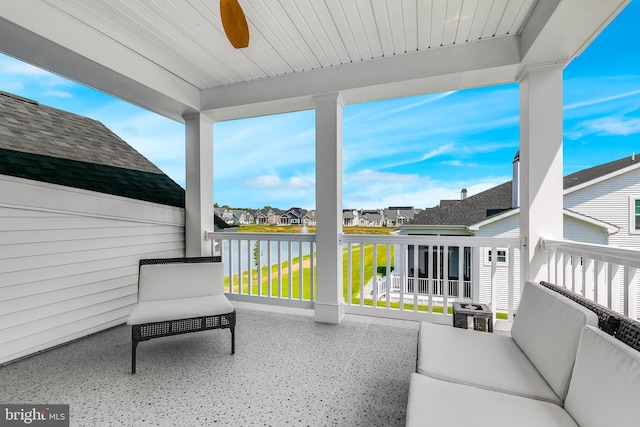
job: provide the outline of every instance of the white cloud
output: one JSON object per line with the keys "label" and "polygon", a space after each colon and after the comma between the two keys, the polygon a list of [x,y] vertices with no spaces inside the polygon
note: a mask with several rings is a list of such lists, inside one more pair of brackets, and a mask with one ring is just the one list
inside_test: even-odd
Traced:
{"label": "white cloud", "polygon": [[565,135],[570,139],[574,140],[582,138],[588,135],[595,134],[599,136],[626,136],[640,133],[640,118],[608,117],[601,118],[584,121],[577,124],[571,131],[567,131]]}
{"label": "white cloud", "polygon": [[61,98],[71,98],[74,96],[70,92],[57,90],[48,90],[43,93],[43,95]]}

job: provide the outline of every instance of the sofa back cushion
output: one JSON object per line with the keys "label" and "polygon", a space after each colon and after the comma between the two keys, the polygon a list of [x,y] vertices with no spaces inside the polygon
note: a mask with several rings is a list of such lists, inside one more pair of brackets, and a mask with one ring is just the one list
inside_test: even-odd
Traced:
{"label": "sofa back cushion", "polygon": [[586,326],[583,330],[576,357],[575,365],[564,408],[581,427],[620,426],[635,426],[640,425],[638,409],[640,402],[640,352],[619,341],[596,328]]}
{"label": "sofa back cushion", "polygon": [[586,325],[597,325],[598,319],[595,313],[567,298],[544,287],[537,283],[527,281],[525,285],[511,331],[512,338],[562,401],[565,399],[582,328]]}
{"label": "sofa back cushion", "polygon": [[212,263],[177,263],[140,265],[138,302],[217,295],[224,293],[224,275],[223,264],[218,262]]}

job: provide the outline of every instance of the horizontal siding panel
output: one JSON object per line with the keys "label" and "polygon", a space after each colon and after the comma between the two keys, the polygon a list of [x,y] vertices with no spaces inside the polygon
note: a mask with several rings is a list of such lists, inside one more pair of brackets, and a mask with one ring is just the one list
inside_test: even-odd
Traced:
{"label": "horizontal siding panel", "polygon": [[[80,274],[67,275],[62,277],[51,277],[44,280],[19,284],[12,286],[4,286],[0,295],[0,301],[6,301],[14,299],[30,297],[35,298],[40,294],[44,294],[51,295],[56,292],[77,287],[95,283],[106,282],[129,276],[135,276],[137,280],[138,264],[133,258],[128,258],[123,261],[123,266],[101,270],[97,270],[86,273]],[[3,312],[0,308],[0,313]]]}
{"label": "horizontal siding panel", "polygon": [[0,245],[0,258],[8,261],[17,258],[27,258],[58,254],[71,254],[79,252],[103,250],[115,249],[140,246],[179,242],[184,239],[182,235],[177,233],[170,234],[139,235],[99,238],[93,238],[89,237],[79,240],[61,240],[53,242],[29,243],[9,245]]}
{"label": "horizontal siding panel", "polygon": [[0,346],[0,364],[40,351],[44,350],[87,335],[124,323],[131,310],[130,306],[126,306],[118,309],[101,313],[97,313],[90,317],[86,318],[81,322],[71,323],[51,329],[44,330],[36,334],[21,337],[7,345]]}
{"label": "horizontal siding panel", "polygon": [[0,271],[14,272],[19,271],[26,271],[51,267],[65,266],[69,267],[68,274],[73,273],[73,269],[76,265],[81,263],[114,258],[120,258],[126,256],[139,256],[143,254],[169,250],[178,250],[184,246],[184,242],[180,241],[144,245],[85,251],[72,252],[35,256],[27,258],[22,258],[6,260],[0,260]]}
{"label": "horizontal siding panel", "polygon": [[31,308],[27,308],[20,311],[0,316],[0,340],[7,338],[2,334],[16,327],[27,327],[27,325],[38,324],[42,321],[48,322],[50,319],[54,319],[58,316],[70,315],[71,313],[92,307],[96,308],[111,302],[133,297],[133,305],[137,300],[137,295],[136,288],[134,283],[129,282],[127,285],[118,287],[100,292],[81,296]]}
{"label": "horizontal siding panel", "polygon": [[79,286],[69,287],[54,291],[0,301],[0,329],[7,326],[4,321],[7,315],[18,312],[29,310],[42,308],[71,300],[122,288],[129,288],[129,294],[137,292],[138,274],[131,275],[94,282],[86,282]]}
{"label": "horizontal siding panel", "polygon": [[[124,322],[137,298],[138,261],[143,258],[184,256],[185,251],[183,210],[144,202],[125,200],[95,193],[68,191],[48,185],[44,193],[42,186],[17,180],[14,184],[0,179],[0,188],[7,191],[10,200],[1,200],[0,214],[0,364]],[[16,199],[29,199],[22,191],[41,195],[28,200],[29,207],[16,205]]]}
{"label": "horizontal siding panel", "polygon": [[31,243],[55,242],[62,241],[84,239],[94,239],[112,237],[143,236],[157,234],[176,234],[180,235],[184,233],[184,228],[175,226],[155,226],[151,224],[139,224],[138,226],[120,227],[100,227],[64,229],[38,230],[2,230],[3,226],[0,224],[0,246],[5,245]]}
{"label": "horizontal siding panel", "polygon": [[99,259],[72,264],[55,265],[47,268],[41,268],[9,272],[0,274],[0,288],[34,282],[48,280],[52,278],[61,278],[71,276],[69,275],[84,274],[114,268],[120,267],[124,265],[137,265],[140,258],[145,258],[178,257],[184,256],[184,244],[178,248],[164,248],[161,250],[144,252],[131,256],[127,256],[115,257],[107,259]]}
{"label": "horizontal siding panel", "polygon": [[0,341],[11,347],[13,341],[18,340],[31,335],[37,335],[47,331],[52,331],[56,329],[76,322],[81,323],[87,319],[100,314],[122,309],[128,307],[130,311],[132,305],[136,303],[136,295],[132,295],[105,301],[58,314],[48,317],[9,328],[0,330]]}

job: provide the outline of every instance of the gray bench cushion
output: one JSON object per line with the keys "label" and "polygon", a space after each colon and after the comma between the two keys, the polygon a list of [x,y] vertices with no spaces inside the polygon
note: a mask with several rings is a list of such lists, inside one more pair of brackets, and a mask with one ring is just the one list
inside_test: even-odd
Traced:
{"label": "gray bench cushion", "polygon": [[137,304],[128,319],[127,325],[136,325],[172,320],[188,319],[189,318],[220,315],[233,312],[234,308],[225,295],[215,295],[199,297],[152,301],[144,301]]}
{"label": "gray bench cushion", "polygon": [[440,379],[474,386],[552,402],[561,406],[562,402],[516,344],[510,336],[484,333],[425,322],[421,322],[419,333],[419,346],[418,373]]}
{"label": "gray bench cushion", "polygon": [[406,426],[414,427],[421,426],[455,427],[464,426],[484,427],[507,426],[530,427],[576,427],[577,425],[565,410],[559,406],[551,403],[464,385],[442,381],[422,375],[414,373],[411,378],[406,420]]}
{"label": "gray bench cushion", "polygon": [[140,265],[138,302],[160,300],[169,300],[181,298],[189,298],[224,294],[224,267],[222,263],[215,263],[206,262],[202,263],[179,263],[148,265]]}
{"label": "gray bench cushion", "polygon": [[640,426],[640,353],[596,328],[586,326],[582,332],[572,377],[565,403],[565,408],[581,427],[620,426]]}
{"label": "gray bench cushion", "polygon": [[565,399],[582,329],[586,325],[597,326],[598,320],[597,315],[586,307],[580,305],[573,301],[534,282],[527,282],[524,288],[522,297],[511,331],[513,339],[559,397]]}
{"label": "gray bench cushion", "polygon": [[565,397],[582,327],[586,324],[597,325],[597,317],[594,313],[574,302],[533,282],[526,282],[512,330],[512,337],[484,333],[425,323],[421,324],[418,349],[418,372],[436,378],[561,404]]}

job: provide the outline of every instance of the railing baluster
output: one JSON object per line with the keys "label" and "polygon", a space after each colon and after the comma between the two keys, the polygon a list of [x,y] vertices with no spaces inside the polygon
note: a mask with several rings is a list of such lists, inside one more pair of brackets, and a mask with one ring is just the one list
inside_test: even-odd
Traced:
{"label": "railing baluster", "polygon": [[386,310],[390,309],[390,295],[393,288],[392,284],[393,279],[391,274],[390,263],[390,245],[388,244],[385,246],[386,250],[386,263],[385,267],[386,269],[385,274],[386,272],[387,283],[385,295],[386,303]]}
{"label": "railing baluster", "polygon": [[248,295],[252,295],[253,278],[253,259],[252,254],[253,248],[252,241],[248,239],[247,243],[248,275],[248,282],[247,287],[248,285],[247,293]]}
{"label": "railing baluster", "polygon": [[298,299],[301,300],[303,299],[304,287],[304,272],[303,268],[304,250],[304,246],[302,241],[300,241],[299,243],[298,241],[299,247],[298,251],[299,253],[299,261],[298,259],[299,267],[299,295]]}
{"label": "railing baluster", "polygon": [[[288,241],[288,248],[287,246],[288,252],[288,299],[292,299],[292,287],[293,275],[292,254],[292,241]],[[299,273],[302,273],[301,269]]]}
{"label": "railing baluster", "polygon": [[365,248],[364,243],[360,243],[360,306],[363,307],[364,305],[364,292],[365,284],[364,268]]}
{"label": "railing baluster", "polygon": [[433,313],[433,295],[435,292],[434,285],[435,287],[434,278],[433,251],[433,245],[427,245],[427,253],[428,275],[427,279],[428,281],[428,312],[429,314]]}
{"label": "railing baluster", "polygon": [[493,313],[493,317],[492,321],[495,322],[498,308],[497,282],[497,261],[498,255],[496,246],[492,246],[490,250],[491,250],[491,306]]}
{"label": "railing baluster", "polygon": [[347,243],[347,293],[346,300],[347,298],[346,304],[351,306],[352,300],[352,291],[353,287],[352,280],[352,269],[353,271],[352,265],[353,261],[352,260],[352,249],[353,251],[352,243]]}
{"label": "railing baluster", "polygon": [[515,252],[514,247],[510,245],[508,249],[508,277],[507,281],[508,291],[507,314],[507,318],[509,321],[513,321],[514,307],[514,299],[516,279],[519,283],[519,278],[514,277],[515,275]]}
{"label": "railing baluster", "polygon": [[277,242],[277,258],[278,270],[277,268],[278,276],[278,298],[282,298],[282,289],[283,285],[282,276],[282,247],[281,243],[282,243],[279,239]]}
{"label": "railing baluster", "polygon": [[243,283],[242,276],[242,240],[238,240],[237,242],[238,260],[237,259],[238,265],[238,294],[242,294],[242,287]]}
{"label": "railing baluster", "polygon": [[413,290],[414,302],[413,304],[414,312],[417,312],[419,303],[418,295],[420,283],[419,280],[419,245],[413,245],[414,248],[413,253],[413,267],[414,265],[413,272]]}
{"label": "railing baluster", "polygon": [[257,274],[258,290],[258,296],[262,296],[262,283],[263,279],[262,268],[262,240],[258,240],[258,256],[257,254],[258,262],[258,270]]}
{"label": "railing baluster", "polygon": [[372,280],[373,282],[372,307],[377,308],[378,291],[377,264],[377,245],[375,242],[373,245],[373,276]]}

